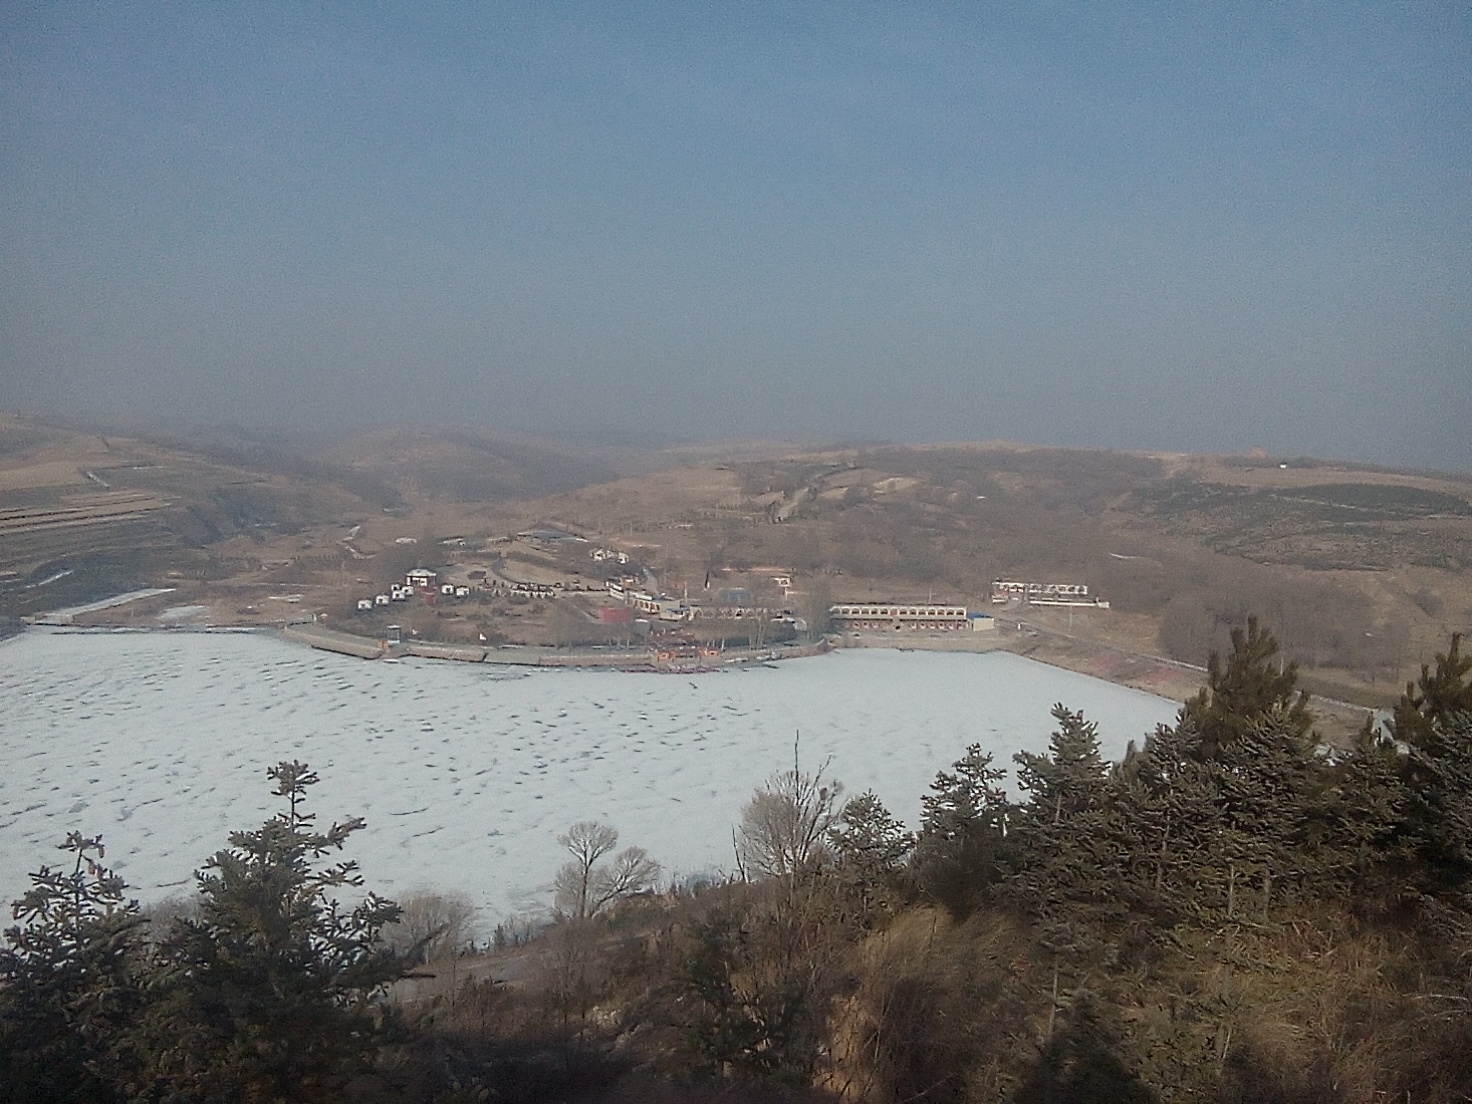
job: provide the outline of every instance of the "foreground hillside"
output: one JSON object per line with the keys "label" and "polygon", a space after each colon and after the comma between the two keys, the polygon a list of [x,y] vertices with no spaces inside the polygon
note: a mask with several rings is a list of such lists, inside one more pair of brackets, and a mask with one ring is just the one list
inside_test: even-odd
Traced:
{"label": "foreground hillside", "polygon": [[[1028,630],[1199,665],[1250,609],[1272,625],[1316,692],[1381,705],[1428,659],[1436,641],[1472,621],[1472,478],[1294,458],[1151,455],[993,445],[865,446],[808,453],[770,442],[694,443],[544,439],[430,426],[314,440],[219,430],[138,428],[118,433],[12,416],[0,421],[0,614],[16,616],[138,586],[173,587],[168,596],[94,617],[150,623],[164,607],[201,606],[208,620],[265,623],[318,613],[353,631],[379,636],[390,619],[431,638],[563,644],[600,642],[593,602],[557,595],[527,603],[481,596],[469,607],[356,616],[356,600],[388,589],[414,567],[595,590],[617,572],[587,560],[589,547],[624,552],[642,584],[700,600],[738,588],[767,609],[785,608],[821,633],[828,604],[838,600],[952,601],[987,610],[994,578],[1081,583],[1110,603],[1110,609],[999,608]],[[516,532],[549,527],[587,539],[587,545],[560,549],[508,540]]]}
{"label": "foreground hillside", "polygon": [[[65,867],[37,872],[0,950],[0,1101],[377,1102],[824,1101],[830,1104],[1036,1104],[1049,1101],[1365,1104],[1388,1099],[1454,1104],[1472,1083],[1472,665],[1456,637],[1397,704],[1388,738],[1369,733],[1331,761],[1318,753],[1312,715],[1270,636],[1250,620],[1181,714],[1113,768],[1103,761],[1092,722],[1060,704],[1048,750],[998,762],[975,745],[931,783],[916,832],[897,822],[874,794],[841,795],[822,770],[781,769],[752,795],[733,833],[742,877],[687,893],[652,894],[658,866],[598,822],[575,823],[560,840],[569,859],[556,876],[558,913],[545,931],[499,928],[495,957],[462,954],[467,915],[452,896],[395,903],[370,894],[351,910],[334,903],[358,872],[338,857],[363,824],[315,822],[308,765],[285,761],[269,772],[282,810],[255,830],[237,832],[201,867],[194,898],[147,918],[103,865],[102,841],[72,832]],[[999,785],[1011,771],[1022,787],[1015,801]]]}

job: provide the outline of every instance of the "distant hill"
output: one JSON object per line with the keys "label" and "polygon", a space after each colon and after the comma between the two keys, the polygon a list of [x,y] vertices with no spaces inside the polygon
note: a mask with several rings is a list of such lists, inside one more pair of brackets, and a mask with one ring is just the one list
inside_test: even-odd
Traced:
{"label": "distant hill", "polygon": [[[1082,583],[1112,604],[1108,613],[1031,610],[1029,616],[1104,643],[1199,663],[1249,611],[1261,614],[1316,687],[1377,702],[1399,688],[1450,632],[1472,626],[1472,479],[1464,474],[1402,471],[1313,459],[1072,450],[996,442],[913,446],[876,443],[814,449],[775,440],[681,441],[586,434],[564,438],[453,426],[392,427],[327,437],[230,427],[133,423],[109,426],[0,414],[0,615],[19,615],[142,585],[183,584],[241,616],[267,616],[261,598],[289,590],[306,607],[337,610],[353,593],[384,584],[406,565],[436,566],[451,555],[435,542],[454,537],[462,549],[531,526],[555,524],[638,552],[665,587],[702,591],[710,580],[763,583],[757,568],[779,567],[794,576],[794,604],[853,598],[947,599],[987,608],[994,578]],[[537,615],[524,612],[494,632],[531,626]]]}
{"label": "distant hill", "polygon": [[1401,471],[1299,458],[1221,457],[1058,449],[993,443],[858,447],[687,468],[555,496],[535,505],[540,515],[657,546],[662,579],[700,584],[709,570],[780,564],[835,598],[945,599],[985,605],[993,578],[1082,583],[1111,602],[1111,611],[1071,617],[1064,611],[1029,611],[1105,641],[1200,664],[1251,611],[1259,613],[1309,671],[1309,684],[1375,701],[1397,688],[1450,632],[1472,623],[1472,480],[1463,475]]}

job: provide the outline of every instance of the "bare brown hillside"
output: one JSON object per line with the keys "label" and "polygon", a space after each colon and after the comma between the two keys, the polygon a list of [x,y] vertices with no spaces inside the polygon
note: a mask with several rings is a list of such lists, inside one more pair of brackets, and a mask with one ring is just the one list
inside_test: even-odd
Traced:
{"label": "bare brown hillside", "polygon": [[936,598],[986,607],[990,582],[997,577],[1082,582],[1111,602],[1110,611],[1027,610],[1029,619],[1076,635],[1198,664],[1225,642],[1228,628],[1255,611],[1271,624],[1316,688],[1372,701],[1398,688],[1447,633],[1472,622],[1472,481],[1457,476],[1389,471],[1303,460],[1108,453],[989,444],[855,449],[689,468],[584,488],[526,505],[517,518],[563,524],[649,551],[666,589],[704,585],[706,577],[760,583],[761,568],[787,568],[800,591],[838,600]]}
{"label": "bare brown hillside", "polygon": [[[768,606],[784,606],[818,625],[830,601],[946,599],[986,610],[995,578],[1084,583],[1111,604],[1109,610],[998,609],[1037,628],[1139,654],[1200,663],[1250,611],[1262,615],[1316,690],[1372,704],[1395,692],[1448,634],[1472,623],[1472,479],[1456,474],[1405,472],[1311,460],[1087,451],[991,443],[803,450],[776,442],[679,442],[550,438],[420,426],[322,440],[216,427],[129,427],[125,432],[11,415],[0,419],[0,610],[13,617],[143,585],[177,588],[154,604],[202,603],[215,621],[272,621],[316,610],[357,632],[382,628],[353,618],[354,599],[380,591],[414,566],[487,571],[596,592],[609,572],[586,560],[594,546],[626,551],[650,586],[701,600],[712,590],[743,586]],[[592,597],[415,611],[413,625],[430,637],[555,642],[576,639],[596,603]],[[588,540],[559,551],[506,539],[536,527],[556,527]],[[146,621],[155,612],[147,603],[96,616]],[[787,594],[774,589],[779,575],[792,578]]]}

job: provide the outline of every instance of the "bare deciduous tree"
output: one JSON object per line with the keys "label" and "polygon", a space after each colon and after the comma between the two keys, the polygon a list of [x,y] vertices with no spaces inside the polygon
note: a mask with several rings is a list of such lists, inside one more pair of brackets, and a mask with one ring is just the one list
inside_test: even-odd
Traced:
{"label": "bare deciduous tree", "polygon": [[618,833],[616,829],[590,820],[573,824],[567,834],[558,837],[558,843],[574,857],[559,871],[555,883],[557,907],[578,918],[587,917],[594,869],[601,858],[617,845]]}
{"label": "bare deciduous tree", "polygon": [[651,887],[661,871],[660,864],[649,858],[644,848],[630,847],[620,852],[609,866],[594,872],[589,903],[589,915],[595,915],[613,902],[641,892]]}
{"label": "bare deciduous tree", "polygon": [[642,848],[630,847],[618,853],[608,865],[600,866],[598,862],[618,844],[617,829],[590,821],[575,823],[567,834],[558,837],[560,843],[574,858],[559,871],[555,881],[556,905],[564,914],[579,920],[594,916],[614,902],[650,888],[662,869]]}
{"label": "bare deciduous tree", "polygon": [[825,781],[822,767],[814,775],[801,771],[795,763],[793,769],[773,775],[753,796],[743,810],[735,841],[737,861],[744,877],[785,877],[808,871],[827,859],[829,851],[828,837],[839,816],[837,801],[843,790],[842,783]]}
{"label": "bare deciduous tree", "polygon": [[476,908],[468,897],[460,893],[417,892],[402,901],[400,919],[385,930],[385,939],[392,948],[418,962],[430,963],[459,952],[471,938]]}

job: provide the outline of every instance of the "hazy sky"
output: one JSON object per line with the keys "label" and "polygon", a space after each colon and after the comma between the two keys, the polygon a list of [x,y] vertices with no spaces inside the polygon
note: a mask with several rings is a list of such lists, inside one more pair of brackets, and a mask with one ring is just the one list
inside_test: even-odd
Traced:
{"label": "hazy sky", "polygon": [[58,3],[0,3],[0,407],[296,424],[442,419],[511,427],[602,426],[695,436],[779,433],[920,440],[1004,437],[1061,444],[1300,453],[1472,469],[1472,7],[1458,2],[1008,3]]}

